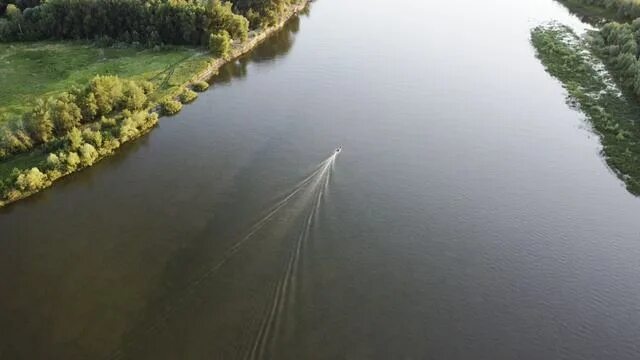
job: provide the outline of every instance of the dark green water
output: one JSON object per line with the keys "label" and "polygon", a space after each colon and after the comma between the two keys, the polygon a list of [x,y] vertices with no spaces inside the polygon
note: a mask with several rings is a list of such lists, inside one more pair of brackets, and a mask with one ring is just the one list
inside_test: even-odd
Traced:
{"label": "dark green water", "polygon": [[[541,21],[558,20],[580,27],[580,22],[551,0],[430,2],[367,0],[321,0],[303,17],[245,59],[226,67],[211,89],[176,117],[163,119],[159,128],[118,155],[63,181],[44,193],[0,211],[0,359],[619,359],[640,358],[640,201],[628,194],[602,160],[599,143],[578,114],[567,107],[561,85],[544,72],[529,43],[529,30]],[[339,143],[345,151],[325,163]]]}

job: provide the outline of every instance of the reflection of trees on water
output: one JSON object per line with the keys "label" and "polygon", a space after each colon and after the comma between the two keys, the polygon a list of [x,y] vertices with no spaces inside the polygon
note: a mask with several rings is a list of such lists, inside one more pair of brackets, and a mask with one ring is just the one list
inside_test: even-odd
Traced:
{"label": "reflection of trees on water", "polygon": [[300,18],[297,16],[288,21],[283,28],[272,35],[255,49],[237,60],[229,63],[220,68],[218,75],[212,78],[212,83],[227,83],[236,78],[244,78],[247,74],[247,65],[252,62],[259,63],[270,62],[287,54],[293,46],[295,38],[295,34],[300,30]]}

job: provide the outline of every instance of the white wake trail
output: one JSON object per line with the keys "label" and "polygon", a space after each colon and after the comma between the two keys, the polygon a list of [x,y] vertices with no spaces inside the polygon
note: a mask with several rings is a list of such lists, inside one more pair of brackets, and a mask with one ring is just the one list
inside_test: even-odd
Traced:
{"label": "white wake trail", "polygon": [[[182,294],[175,302],[165,308],[155,321],[150,323],[142,333],[149,335],[157,333],[160,329],[160,323],[166,321],[186,300],[193,293],[208,279],[217,273],[242,247],[246,243],[260,230],[272,220],[290,201],[294,197],[307,188],[313,189],[317,187],[318,182],[330,168],[335,160],[336,154],[333,155],[324,160],[306,177],[300,181],[280,200],[266,211],[266,214],[250,227],[245,235],[224,252],[221,259],[216,263],[204,270],[200,275],[195,278],[183,289]],[[120,359],[125,355],[124,350],[133,344],[127,342],[111,354],[108,359]],[[276,299],[282,299],[281,293],[286,293],[288,284],[281,281],[276,290]],[[273,317],[278,313],[279,301],[274,303],[272,313],[269,317],[273,322]],[[288,278],[287,274],[284,278]]]}
{"label": "white wake trail", "polygon": [[265,354],[270,340],[279,333],[283,321],[282,317],[287,306],[291,306],[295,301],[295,295],[298,281],[301,257],[304,245],[308,240],[311,230],[320,210],[323,198],[328,189],[331,175],[338,153],[334,153],[324,164],[317,175],[317,179],[309,186],[312,193],[312,201],[309,213],[305,220],[303,228],[297,240],[289,258],[283,277],[279,280],[275,290],[273,300],[268,312],[264,319],[256,337],[250,352],[246,358],[251,359],[260,359],[265,358]]}

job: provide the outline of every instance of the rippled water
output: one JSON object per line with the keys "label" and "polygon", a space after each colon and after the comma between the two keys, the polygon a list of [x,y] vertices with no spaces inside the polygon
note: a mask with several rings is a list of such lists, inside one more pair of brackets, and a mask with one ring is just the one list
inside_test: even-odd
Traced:
{"label": "rippled water", "polygon": [[[65,180],[41,194],[0,211],[0,359],[252,359],[638,359],[640,331],[640,201],[628,194],[601,158],[599,142],[580,115],[567,107],[561,85],[545,73],[529,43],[529,30],[541,21],[558,20],[579,29],[585,26],[552,0],[434,2],[430,1],[320,0],[304,15],[249,56],[224,68],[212,88],[176,117],[163,119],[158,129],[114,157]],[[339,144],[345,148],[339,155],[332,155]]]}

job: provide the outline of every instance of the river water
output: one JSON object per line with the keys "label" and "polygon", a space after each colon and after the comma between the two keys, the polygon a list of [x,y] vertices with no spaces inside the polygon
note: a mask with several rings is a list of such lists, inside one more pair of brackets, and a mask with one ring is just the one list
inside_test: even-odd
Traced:
{"label": "river water", "polygon": [[249,56],[225,67],[211,89],[175,117],[162,119],[159,128],[112,158],[56,184],[52,189],[0,211],[0,359],[638,359],[640,355],[640,200],[630,195],[601,158],[599,142],[579,113],[568,108],[561,85],[545,73],[529,42],[529,29],[543,21],[556,20],[582,28],[581,23],[553,0],[462,0],[457,2],[362,0],[322,0]]}

